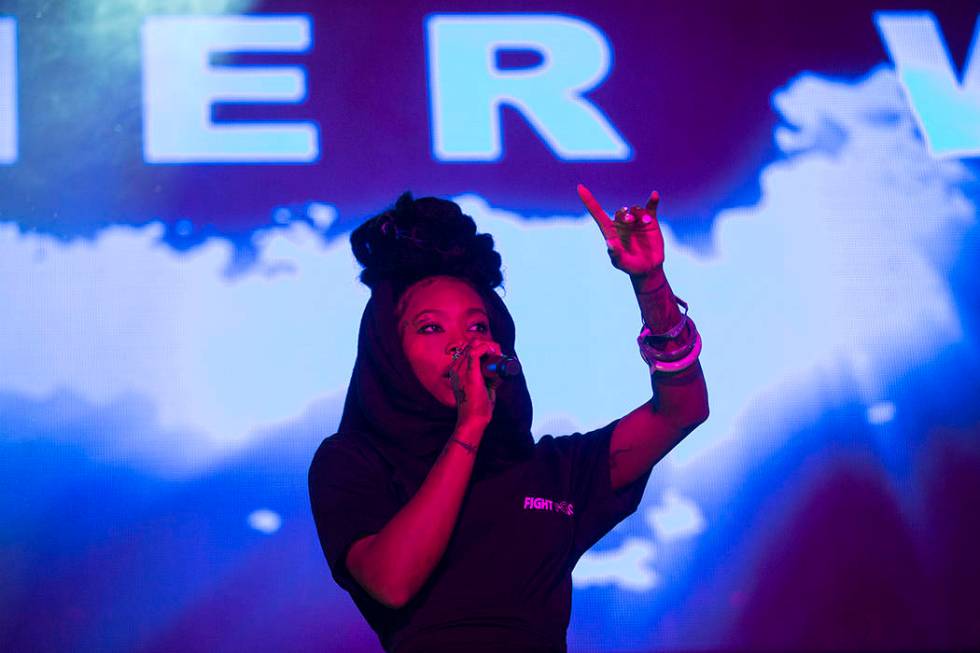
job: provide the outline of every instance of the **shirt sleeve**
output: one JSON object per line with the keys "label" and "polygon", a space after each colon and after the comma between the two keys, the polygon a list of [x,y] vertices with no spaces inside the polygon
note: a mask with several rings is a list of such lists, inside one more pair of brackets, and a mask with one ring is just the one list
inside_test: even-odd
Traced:
{"label": "shirt sleeve", "polygon": [[575,526],[573,546],[573,562],[577,562],[580,557],[618,524],[636,511],[641,501],[652,467],[631,483],[616,490],[612,489],[609,464],[609,452],[612,433],[619,419],[605,426],[584,434],[580,433],[554,438],[554,443],[564,464],[569,468],[570,492],[574,506]]}
{"label": "shirt sleeve", "polygon": [[380,460],[361,450],[337,441],[332,437],[324,440],[315,455],[308,474],[310,501],[320,543],[333,577],[337,584],[357,598],[374,601],[350,573],[346,565],[346,557],[351,545],[362,537],[379,532],[397,512],[399,508],[394,498],[388,491],[388,478]]}

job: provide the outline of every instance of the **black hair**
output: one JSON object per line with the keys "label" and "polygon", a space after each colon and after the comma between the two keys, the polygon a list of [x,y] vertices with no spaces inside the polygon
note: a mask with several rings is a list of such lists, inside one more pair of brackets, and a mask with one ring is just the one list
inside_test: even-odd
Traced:
{"label": "black hair", "polygon": [[410,192],[404,192],[393,207],[365,221],[350,234],[350,241],[354,255],[363,268],[359,280],[373,290],[377,284],[385,280],[392,282],[397,297],[412,284],[428,276],[445,275],[461,278],[480,290],[491,290],[502,285],[501,256],[494,249],[493,237],[487,233],[477,234],[475,221],[454,202],[434,197],[413,198]]}

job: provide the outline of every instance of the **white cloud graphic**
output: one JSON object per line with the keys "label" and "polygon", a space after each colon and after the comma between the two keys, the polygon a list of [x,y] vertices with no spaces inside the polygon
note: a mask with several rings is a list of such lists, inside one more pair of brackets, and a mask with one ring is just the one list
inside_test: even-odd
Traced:
{"label": "white cloud graphic", "polygon": [[671,488],[664,493],[661,504],[648,509],[645,514],[646,521],[650,524],[657,537],[658,542],[672,542],[694,536],[702,532],[706,526],[704,517],[695,502]]}
{"label": "white cloud graphic", "polygon": [[587,587],[613,585],[625,590],[640,592],[651,590],[660,584],[660,576],[652,567],[651,563],[656,555],[656,546],[645,538],[629,537],[616,549],[588,553],[580,559],[572,574],[573,582],[576,589],[582,589]]}
{"label": "white cloud graphic", "polygon": [[78,240],[66,246],[47,236],[20,234],[14,225],[0,225],[0,276],[17,282],[0,286],[0,301],[11,310],[0,326],[0,391],[38,399],[64,389],[97,406],[129,396],[152,398],[159,429],[174,435],[173,443],[140,443],[141,433],[108,433],[105,437],[126,442],[112,449],[130,462],[174,473],[199,469],[248,443],[252,434],[299,415],[321,396],[343,391],[353,366],[358,318],[369,293],[356,280],[357,268],[345,243],[330,247],[304,222],[285,229],[259,233],[256,238],[264,259],[247,274],[230,280],[222,273],[232,253],[226,241],[214,239],[183,255],[161,243],[162,225],[108,228],[94,244]]}

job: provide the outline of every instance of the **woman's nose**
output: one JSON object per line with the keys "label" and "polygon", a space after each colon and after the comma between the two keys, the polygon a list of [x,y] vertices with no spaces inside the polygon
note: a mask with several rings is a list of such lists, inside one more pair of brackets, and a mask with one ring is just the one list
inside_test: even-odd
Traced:
{"label": "woman's nose", "polygon": [[461,339],[456,340],[451,342],[451,343],[447,349],[447,353],[452,354],[463,349],[466,345],[469,340]]}

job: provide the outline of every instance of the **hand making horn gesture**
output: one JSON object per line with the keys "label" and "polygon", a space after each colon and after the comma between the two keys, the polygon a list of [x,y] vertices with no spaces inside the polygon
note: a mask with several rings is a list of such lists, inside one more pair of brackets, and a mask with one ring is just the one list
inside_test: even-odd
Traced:
{"label": "hand making horn gesture", "polygon": [[580,184],[577,188],[580,197],[603,234],[613,266],[627,273],[632,277],[641,277],[660,271],[664,261],[664,243],[657,217],[657,206],[659,202],[659,195],[655,190],[650,196],[644,207],[635,206],[621,208],[615,212],[613,220],[608,216],[587,188]]}

